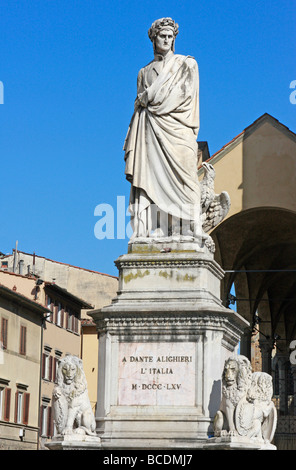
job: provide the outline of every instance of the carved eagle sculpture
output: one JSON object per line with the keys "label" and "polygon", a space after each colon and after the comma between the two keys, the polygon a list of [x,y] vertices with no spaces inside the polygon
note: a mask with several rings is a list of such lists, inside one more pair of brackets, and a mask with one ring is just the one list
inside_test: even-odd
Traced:
{"label": "carved eagle sculpture", "polygon": [[230,208],[230,198],[227,192],[223,190],[220,194],[216,194],[214,188],[215,170],[212,164],[204,162],[202,165],[204,169],[204,175],[203,179],[200,184],[201,186],[201,200],[202,222],[202,227],[204,232],[208,232],[221,222],[226,216]]}

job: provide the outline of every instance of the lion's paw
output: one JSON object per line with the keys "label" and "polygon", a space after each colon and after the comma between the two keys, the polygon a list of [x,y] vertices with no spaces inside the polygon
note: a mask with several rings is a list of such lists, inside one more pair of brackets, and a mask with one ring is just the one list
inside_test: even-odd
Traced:
{"label": "lion's paw", "polygon": [[75,429],[74,432],[75,434],[84,435],[86,434],[84,429],[80,427],[80,428]]}
{"label": "lion's paw", "polygon": [[73,429],[69,427],[65,428],[62,432],[62,435],[70,435],[74,433]]}

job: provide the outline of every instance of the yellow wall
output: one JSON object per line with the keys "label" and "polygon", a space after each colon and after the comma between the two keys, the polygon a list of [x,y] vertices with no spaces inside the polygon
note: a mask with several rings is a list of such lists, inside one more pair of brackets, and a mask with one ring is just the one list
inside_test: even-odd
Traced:
{"label": "yellow wall", "polygon": [[286,134],[281,131],[268,122],[266,122],[253,132],[251,136],[244,141],[243,152],[243,166],[244,188],[243,209],[266,206],[277,207],[287,209],[296,210],[296,202],[295,198],[290,196],[295,193],[296,181],[296,142],[288,138]]}
{"label": "yellow wall", "polygon": [[216,172],[215,185],[215,192],[218,194],[226,190],[230,196],[231,201],[231,205],[228,217],[242,210],[243,202],[243,157],[242,159],[243,151],[243,144],[241,141],[237,146],[233,147],[225,157],[211,162],[214,166]]}
{"label": "yellow wall", "polygon": [[[214,167],[216,172],[215,185],[215,191],[218,195],[222,191],[227,191],[231,200],[231,207],[227,218],[244,210],[260,207],[277,207],[296,211],[296,199],[290,195],[295,192],[296,178],[296,137],[270,117],[256,124],[212,157],[209,161]],[[201,169],[199,173],[201,179],[204,174]]]}
{"label": "yellow wall", "polygon": [[[0,448],[4,448],[8,444],[13,448],[36,448],[37,444],[38,430],[39,406],[40,364],[41,340],[41,315],[33,313],[13,302],[7,300],[1,297],[0,302],[0,323],[2,318],[8,319],[8,330],[7,349],[2,352],[2,362],[0,365],[0,379],[9,381],[7,387],[11,389],[10,419],[8,423],[0,420]],[[18,389],[17,384],[21,384],[25,387],[24,391],[30,394],[29,418],[28,427],[26,425],[26,436],[23,443],[19,437],[19,430],[25,426],[14,424],[15,410],[15,395]],[[20,327],[25,326],[27,330],[26,356],[19,355],[20,333]]]}
{"label": "yellow wall", "polygon": [[87,379],[89,396],[91,403],[93,411],[95,411],[95,407],[97,400],[97,382],[98,370],[97,366],[98,362],[97,360],[98,356],[98,341],[97,334],[95,326],[88,326],[83,328],[82,343],[82,354],[84,371]]}
{"label": "yellow wall", "polygon": [[[31,300],[34,300],[34,291],[36,283],[36,279],[30,278],[13,273],[8,272],[0,270],[0,284],[12,289],[16,286],[16,292],[24,295]],[[38,297],[37,301],[40,303],[44,303]]]}

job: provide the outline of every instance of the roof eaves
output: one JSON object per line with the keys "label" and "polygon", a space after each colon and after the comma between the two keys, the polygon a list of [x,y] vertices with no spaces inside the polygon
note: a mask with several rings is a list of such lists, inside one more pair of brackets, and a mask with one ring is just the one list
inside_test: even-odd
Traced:
{"label": "roof eaves", "polygon": [[[269,114],[265,113],[248,126],[240,133],[233,138],[232,140],[227,143],[219,150],[212,155],[207,161],[208,162],[218,161],[221,158],[230,150],[241,142],[243,138],[247,138],[254,130],[260,126],[265,122],[268,121],[277,128],[280,128],[291,137],[296,141],[296,134],[288,128],[288,127],[281,123],[275,118]],[[202,167],[198,168],[202,170]]]}
{"label": "roof eaves", "polygon": [[27,307],[35,310],[39,313],[50,313],[50,310],[43,305],[35,301],[30,299],[24,295],[13,290],[9,288],[2,284],[0,284],[0,295],[1,293],[7,298],[8,298],[12,299],[21,304]]}
{"label": "roof eaves", "polygon": [[80,308],[85,309],[92,309],[95,307],[84,300],[71,293],[64,288],[63,288],[56,284],[52,282],[45,281],[44,283],[46,287],[59,294],[67,297],[80,306]]}
{"label": "roof eaves", "polygon": [[[108,274],[92,270],[86,268],[80,267],[62,262],[54,260],[38,255],[35,254],[35,257],[44,259],[44,260],[48,261],[62,265],[71,267],[77,269],[81,269],[81,270],[93,273],[98,274],[116,279],[119,277]],[[18,250],[17,252],[25,255],[34,256],[32,253],[28,253],[23,251]],[[4,256],[7,257],[12,256],[12,254]]]}

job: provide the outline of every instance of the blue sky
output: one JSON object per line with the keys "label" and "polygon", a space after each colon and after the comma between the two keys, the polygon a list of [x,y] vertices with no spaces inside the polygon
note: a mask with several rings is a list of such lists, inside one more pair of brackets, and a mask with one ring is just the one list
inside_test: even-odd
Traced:
{"label": "blue sky", "polygon": [[296,7],[295,0],[198,0],[143,1],[57,0],[1,0],[0,5],[0,80],[4,86],[4,104],[0,104],[1,213],[0,251],[10,253],[18,239],[18,249],[63,262],[111,274],[118,275],[113,261],[127,250],[128,238],[98,240],[93,233],[98,217],[94,216],[95,206],[105,203],[114,207],[115,217],[117,196],[123,196],[128,204],[129,184],[125,181],[123,146],[136,94],[136,79],[138,70],[152,59],[153,55],[147,32],[153,20],[168,15],[179,23],[180,31],[176,41],[176,53],[194,56],[199,64],[200,78],[200,112],[201,126],[198,140],[208,141],[211,155],[266,111],[296,133],[296,106],[290,102],[290,83],[296,79],[295,42]]}

